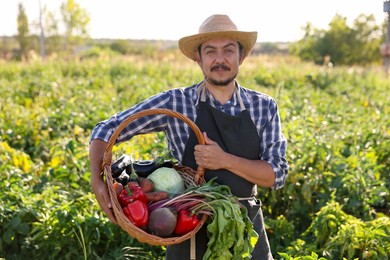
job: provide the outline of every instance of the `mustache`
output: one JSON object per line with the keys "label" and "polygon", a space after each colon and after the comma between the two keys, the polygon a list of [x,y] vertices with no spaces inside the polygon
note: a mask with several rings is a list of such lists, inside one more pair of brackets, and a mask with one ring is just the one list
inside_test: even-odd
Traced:
{"label": "mustache", "polygon": [[211,71],[218,70],[218,69],[222,69],[230,71],[230,67],[227,66],[223,64],[219,64],[214,66],[211,68]]}

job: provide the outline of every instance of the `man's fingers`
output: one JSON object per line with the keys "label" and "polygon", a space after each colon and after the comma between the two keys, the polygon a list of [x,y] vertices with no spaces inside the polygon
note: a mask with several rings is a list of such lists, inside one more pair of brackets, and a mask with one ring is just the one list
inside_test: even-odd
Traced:
{"label": "man's fingers", "polygon": [[112,208],[111,205],[111,201],[108,206],[108,204],[107,204],[104,210],[108,218],[115,224],[117,224],[117,221]]}
{"label": "man's fingers", "polygon": [[216,144],[216,142],[215,142],[209,138],[208,137],[206,132],[203,132],[204,138],[205,138],[205,142],[207,145]]}
{"label": "man's fingers", "polygon": [[99,197],[98,202],[103,211],[104,211],[109,219],[115,224],[117,224],[117,221],[115,216],[113,212],[112,205],[109,195],[105,190],[99,191]]}

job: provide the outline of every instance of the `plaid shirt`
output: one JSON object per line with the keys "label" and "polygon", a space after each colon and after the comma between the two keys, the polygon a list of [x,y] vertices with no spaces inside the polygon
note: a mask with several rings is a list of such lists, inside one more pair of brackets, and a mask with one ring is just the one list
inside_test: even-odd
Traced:
{"label": "plaid shirt", "polygon": [[[288,164],[285,155],[286,154],[287,142],[281,131],[281,127],[277,104],[274,99],[267,95],[244,88],[238,85],[243,102],[257,128],[260,139],[260,150],[259,159],[267,161],[272,167],[276,175],[276,179],[273,189],[279,189],[284,185],[288,172]],[[144,101],[101,122],[96,125],[92,132],[91,139],[100,139],[107,142],[118,125],[130,115],[146,109],[157,108],[163,108],[173,110],[181,113],[193,121],[195,121],[197,113],[197,104],[199,100],[197,91],[200,84],[196,84],[186,88],[171,89],[153,96]],[[179,119],[164,115],[155,115],[151,116],[145,116],[135,120],[128,125],[119,135],[116,142],[123,142],[131,138],[136,135],[153,132],[164,131],[168,144],[168,149],[172,151],[172,155],[180,162],[191,130],[189,126]],[[240,106],[236,94],[227,103],[223,105],[213,98],[211,94],[207,94],[207,102],[218,109],[234,116],[240,114]]]}

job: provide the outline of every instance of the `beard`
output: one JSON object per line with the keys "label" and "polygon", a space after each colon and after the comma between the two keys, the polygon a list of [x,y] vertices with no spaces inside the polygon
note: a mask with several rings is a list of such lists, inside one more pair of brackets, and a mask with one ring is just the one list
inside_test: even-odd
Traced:
{"label": "beard", "polygon": [[[238,72],[232,76],[224,80],[218,80],[210,76],[210,77],[205,75],[207,75],[204,70],[203,73],[205,77],[206,80],[213,85],[218,86],[226,86],[230,84],[230,83],[234,81],[238,74]],[[211,72],[216,71],[214,70],[222,69],[226,71],[231,71],[230,67],[226,66],[228,65],[221,64],[217,64],[219,65],[216,65],[211,68]]]}
{"label": "beard", "polygon": [[230,84],[230,83],[234,81],[237,75],[237,74],[227,79],[223,80],[216,80],[216,79],[209,77],[204,78],[210,83],[216,86],[226,86]]}
{"label": "beard", "polygon": [[[234,81],[237,76],[238,73],[237,73],[233,75],[234,76],[228,78],[224,80],[217,80],[211,77],[206,77],[206,80],[210,83],[216,86],[225,86],[229,85],[232,81]],[[212,68],[211,67],[211,71],[213,71],[217,69],[222,68],[226,70],[227,71],[231,71],[230,68],[224,65],[217,65]]]}

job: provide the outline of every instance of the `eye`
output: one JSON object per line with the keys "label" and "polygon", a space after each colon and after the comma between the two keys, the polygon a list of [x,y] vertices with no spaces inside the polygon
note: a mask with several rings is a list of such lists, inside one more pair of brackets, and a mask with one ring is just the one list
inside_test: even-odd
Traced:
{"label": "eye", "polygon": [[207,49],[205,53],[206,54],[211,55],[209,54],[214,54],[216,51],[213,49]]}
{"label": "eye", "polygon": [[233,48],[226,48],[224,51],[225,53],[230,54],[235,53],[235,49]]}

